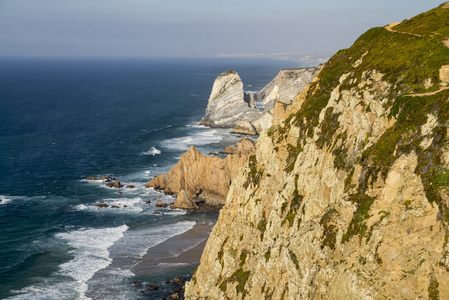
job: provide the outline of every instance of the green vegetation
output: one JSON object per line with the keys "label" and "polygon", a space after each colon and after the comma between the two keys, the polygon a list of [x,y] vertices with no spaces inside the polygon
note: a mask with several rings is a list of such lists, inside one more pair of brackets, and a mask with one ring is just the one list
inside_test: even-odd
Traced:
{"label": "green vegetation", "polygon": [[249,278],[251,272],[249,271],[243,271],[243,267],[245,263],[248,256],[248,253],[245,249],[240,255],[240,261],[239,265],[241,267],[233,273],[230,277],[224,280],[220,283],[219,288],[224,292],[226,292],[228,283],[230,283],[237,282],[236,291],[237,294],[241,293],[243,294],[242,298],[246,298],[245,297],[248,292],[245,289],[245,287],[246,283]]}
{"label": "green vegetation", "polygon": [[[289,225],[290,228],[293,224],[295,219],[298,211],[302,203],[303,197],[304,199],[303,195],[300,195],[298,191],[297,184],[297,176],[295,176],[295,189],[290,203],[290,207],[288,212],[281,223],[282,227],[288,221]],[[284,213],[286,209],[287,205],[287,203],[283,203],[282,207],[281,208],[281,212]],[[299,219],[298,222],[298,226],[300,225],[301,219]]]}
{"label": "green vegetation", "polygon": [[255,155],[251,155],[248,160],[248,166],[250,170],[247,176],[247,179],[243,186],[246,190],[250,185],[257,186],[258,186],[263,175],[263,170],[258,168],[258,166],[257,159]]}
{"label": "green vegetation", "polygon": [[447,13],[447,9],[441,9],[441,6],[439,7],[423,13],[409,20],[406,20],[401,23],[393,28],[393,29],[398,31],[421,35],[428,35],[437,34],[449,37],[449,14]]}
{"label": "green vegetation", "polygon": [[289,249],[289,254],[290,258],[294,264],[296,269],[298,270],[300,269],[299,262],[295,253],[290,250]]}
{"label": "green vegetation", "polygon": [[324,119],[322,123],[320,124],[321,134],[319,138],[316,143],[319,148],[323,148],[325,146],[329,147],[331,146],[332,136],[334,135],[335,131],[339,126],[338,117],[342,114],[340,113],[334,114],[333,111],[333,107],[328,107],[326,110]]}
{"label": "green vegetation", "polygon": [[237,74],[237,72],[233,70],[229,70],[227,71],[226,71],[221,74],[220,74],[219,78],[233,74]]}
{"label": "green vegetation", "polygon": [[267,220],[265,215],[265,211],[263,211],[262,216],[262,218],[257,227],[260,232],[260,238],[262,242],[264,234],[264,233],[266,230],[267,224]]}
{"label": "green vegetation", "polygon": [[329,208],[325,214],[324,214],[319,223],[319,224],[323,226],[324,230],[323,229],[321,249],[324,249],[325,246],[329,247],[331,250],[335,250],[336,238],[338,230],[334,224],[330,224],[334,215],[339,215],[339,214],[335,208]]}
{"label": "green vegetation", "polygon": [[288,144],[287,147],[288,154],[287,163],[285,170],[287,173],[291,173],[294,169],[295,164],[298,156],[301,151],[302,151],[301,147],[294,146],[290,144]]}
{"label": "green vegetation", "polygon": [[367,229],[366,220],[370,217],[369,210],[371,206],[375,199],[370,197],[365,194],[354,194],[350,196],[350,201],[357,204],[357,210],[354,212],[353,217],[348,227],[347,231],[343,234],[341,242],[344,243],[350,239],[353,235],[359,235],[361,241],[364,236],[367,236]]}
{"label": "green vegetation", "polygon": [[387,212],[383,210],[378,214],[382,214],[382,215],[379,220],[380,221],[375,222],[370,228],[370,230],[368,234],[366,240],[366,244],[370,240],[373,233],[375,227],[376,227],[382,222],[384,218],[388,217],[390,214],[390,212]]}
{"label": "green vegetation", "polygon": [[270,250],[268,251],[264,254],[264,256],[267,262],[271,256],[271,251]]}
{"label": "green vegetation", "polygon": [[228,238],[229,237],[227,237],[222,244],[222,245],[219,252],[218,251],[217,257],[219,261],[222,266],[223,269],[224,266],[224,262],[223,258],[224,254],[224,247],[227,242]]}
{"label": "green vegetation", "polygon": [[427,297],[431,300],[438,300],[440,299],[439,294],[439,289],[438,291],[439,284],[437,280],[433,277],[432,277],[430,281],[428,289],[428,293],[429,297]]}
{"label": "green vegetation", "polygon": [[[339,88],[348,90],[355,87],[354,82],[361,82],[363,76],[376,70],[382,74],[382,80],[390,83],[392,87],[387,91],[379,91],[379,93],[388,93],[388,100],[384,105],[391,105],[394,99],[402,95],[437,90],[439,86],[439,70],[441,66],[449,64],[449,48],[442,43],[443,35],[449,36],[448,9],[435,9],[435,10],[407,21],[394,29],[406,31],[406,27],[415,30],[419,30],[422,36],[391,32],[382,27],[374,28],[362,35],[350,48],[340,51],[327,62],[318,76],[319,80],[311,84],[309,91],[300,111],[290,116],[278,130],[279,137],[278,142],[282,140],[292,126],[297,126],[300,130],[300,135],[304,137],[312,137],[317,126],[321,128],[317,145],[322,147],[331,145],[333,140],[338,140],[334,137],[338,124],[338,114],[332,114],[332,108],[328,108],[324,122],[319,125],[319,115],[328,103],[331,93],[340,83],[340,79],[344,73],[348,75]],[[294,163],[298,154],[302,151],[300,140],[297,145],[289,145],[289,155],[285,171],[289,173],[293,170]],[[333,150],[336,157],[336,168],[347,169],[345,162],[346,148],[342,146]],[[363,60],[354,69],[355,62],[359,60],[363,54]],[[419,110],[415,110],[417,114],[426,117]],[[424,85],[430,80],[430,88]],[[345,142],[346,136],[338,137]],[[372,111],[369,105],[366,110]]]}

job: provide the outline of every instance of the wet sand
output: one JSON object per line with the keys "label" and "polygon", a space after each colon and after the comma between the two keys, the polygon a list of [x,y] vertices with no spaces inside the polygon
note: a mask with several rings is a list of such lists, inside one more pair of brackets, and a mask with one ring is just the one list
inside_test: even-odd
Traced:
{"label": "wet sand", "polygon": [[185,266],[190,266],[199,265],[201,256],[209,235],[212,229],[212,225],[202,225],[196,225],[191,229],[179,235],[170,238],[162,243],[150,248],[139,263],[130,270],[137,276],[144,276],[150,274],[164,273],[171,269],[176,269]]}

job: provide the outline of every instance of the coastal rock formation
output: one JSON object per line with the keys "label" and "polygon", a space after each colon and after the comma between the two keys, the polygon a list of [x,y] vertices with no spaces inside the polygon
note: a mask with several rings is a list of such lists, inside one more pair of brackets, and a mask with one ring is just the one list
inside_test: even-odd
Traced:
{"label": "coastal rock formation", "polygon": [[245,94],[242,81],[235,71],[230,70],[219,75],[214,82],[211,94],[209,98],[205,116],[201,119],[200,124],[212,127],[227,127],[231,128],[235,126],[236,122],[240,120],[251,120],[256,119],[260,112],[255,108],[255,104],[251,96]]}
{"label": "coastal rock formation", "polygon": [[392,31],[382,27],[373,28],[361,36],[350,48],[340,51],[326,63],[310,85],[289,104],[275,106],[273,127],[261,133],[255,152],[233,180],[224,206],[209,238],[201,259],[201,264],[186,287],[186,299],[449,299],[449,218],[449,90],[443,87],[445,78],[440,77],[442,65],[448,65],[449,49],[444,42],[449,38],[449,6],[447,2],[429,13],[422,14],[392,27]]}
{"label": "coastal rock formation", "polygon": [[164,203],[160,201],[158,201],[156,205],[156,207],[159,207],[164,208],[168,206]]}
{"label": "coastal rock formation", "polygon": [[189,197],[185,191],[186,190],[181,190],[178,194],[176,203],[172,204],[170,207],[173,209],[179,208],[182,209],[186,209],[190,210],[191,209],[198,209],[198,207],[194,201]]}
{"label": "coastal rock formation", "polygon": [[241,121],[234,127],[233,131],[237,133],[250,134],[254,134],[252,130],[245,130],[251,125],[256,134],[257,134],[269,128],[273,125],[273,111],[276,105],[290,105],[292,101],[312,80],[322,67],[320,66],[317,67],[309,68],[285,69],[280,71],[277,76],[260,91],[253,95],[256,100],[263,101],[264,110],[257,119]]}
{"label": "coastal rock formation", "polygon": [[277,101],[290,105],[292,101],[311,81],[321,68],[321,66],[317,66],[319,67],[305,68],[285,69],[280,71],[274,79],[262,89],[255,94],[256,100],[262,100],[266,110],[270,111],[274,108],[274,103]]}
{"label": "coastal rock formation", "polygon": [[246,137],[230,150],[228,150],[234,152],[223,159],[217,156],[213,157],[203,155],[193,146],[186,152],[182,154],[181,159],[168,173],[159,175],[146,184],[147,188],[152,187],[157,189],[168,190],[178,194],[183,191],[189,199],[193,199],[197,198],[205,200],[209,204],[223,204],[233,179],[237,174],[239,169],[247,160],[249,155],[254,153],[255,143]]}

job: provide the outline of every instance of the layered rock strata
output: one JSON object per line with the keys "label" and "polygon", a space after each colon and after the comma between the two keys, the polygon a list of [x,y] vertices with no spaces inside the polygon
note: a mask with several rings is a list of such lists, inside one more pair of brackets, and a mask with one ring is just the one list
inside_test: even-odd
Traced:
{"label": "layered rock strata", "polygon": [[179,207],[184,208],[182,203],[197,198],[205,200],[207,204],[224,204],[225,199],[233,179],[237,174],[240,167],[244,165],[250,155],[254,154],[255,148],[255,143],[250,139],[245,137],[234,146],[227,148],[229,155],[224,158],[216,156],[212,157],[203,155],[193,146],[186,152],[182,155],[180,160],[168,173],[159,175],[154,178],[146,184],[147,188],[151,187],[178,194],[178,198]]}
{"label": "layered rock strata", "polygon": [[255,106],[255,102],[253,101],[251,96],[244,93],[243,84],[237,72],[230,70],[219,75],[214,82],[211,94],[209,98],[205,116],[201,119],[200,124],[212,127],[224,127],[230,128],[234,127],[237,121],[242,120],[252,120],[257,118],[260,113]]}
{"label": "layered rock strata", "polygon": [[423,14],[394,26],[392,32],[382,27],[371,29],[359,38],[351,48],[340,51],[326,63],[310,85],[288,105],[274,105],[274,126],[261,134],[257,142],[256,154],[251,156],[234,180],[217,222],[210,236],[201,259],[201,264],[186,287],[186,299],[449,299],[449,186],[449,92],[445,87],[444,66],[449,65],[449,51],[444,42],[449,38],[449,9],[446,3],[428,13]]}
{"label": "layered rock strata", "polygon": [[[284,104],[291,104],[291,99],[298,95],[320,70],[321,66],[317,67],[281,70],[277,76],[266,86],[260,91],[255,94],[246,94],[243,89],[243,84],[238,74],[234,71],[227,71],[218,76],[214,82],[211,94],[208,103],[205,116],[201,119],[200,124],[212,127],[226,127],[233,128],[233,132],[242,134],[255,135],[270,127],[273,121],[272,112],[276,102]],[[255,100],[263,101],[265,108],[263,112],[259,111],[255,105]]]}

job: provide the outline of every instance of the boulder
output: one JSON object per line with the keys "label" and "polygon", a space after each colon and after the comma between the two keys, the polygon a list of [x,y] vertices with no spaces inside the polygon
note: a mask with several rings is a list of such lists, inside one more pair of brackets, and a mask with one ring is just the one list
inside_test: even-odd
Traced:
{"label": "boulder", "polygon": [[151,291],[158,290],[159,287],[153,284],[148,284],[146,285],[147,289],[147,290]]}
{"label": "boulder", "polygon": [[252,120],[257,118],[260,113],[256,107],[252,96],[245,96],[242,81],[235,71],[230,70],[223,73],[217,77],[213,85],[212,91],[208,101],[205,116],[201,119],[200,124],[212,127],[222,127],[233,128],[238,120]]}
{"label": "boulder", "polygon": [[233,133],[243,134],[250,135],[257,135],[257,132],[253,125],[248,121],[244,120],[240,120],[236,121],[236,124],[233,129]]}
{"label": "boulder", "polygon": [[173,209],[179,208],[182,209],[197,209],[199,208],[193,200],[189,197],[185,191],[186,190],[181,190],[181,192],[177,194],[177,199],[176,203],[172,204],[170,207]]}
{"label": "boulder", "polygon": [[164,208],[167,207],[167,204],[163,203],[160,201],[158,201],[156,205],[156,207],[160,207]]}
{"label": "boulder", "polygon": [[106,186],[113,188],[121,188],[124,186],[118,181],[111,181],[107,183]]}
{"label": "boulder", "polygon": [[90,181],[99,180],[101,180],[95,177],[89,176],[91,177],[87,177],[86,180]]}
{"label": "boulder", "polygon": [[143,285],[135,281],[134,281],[130,283],[131,286],[136,287],[140,287]]}
{"label": "boulder", "polygon": [[130,184],[126,186],[127,189],[131,189],[135,188],[135,186],[131,184]]}
{"label": "boulder", "polygon": [[186,281],[184,277],[180,276],[176,276],[172,281],[172,283],[180,285],[185,284]]}

